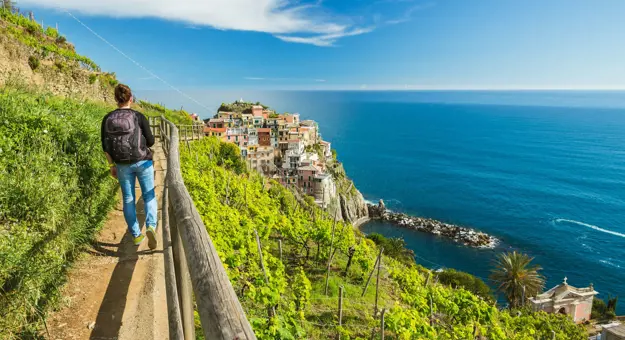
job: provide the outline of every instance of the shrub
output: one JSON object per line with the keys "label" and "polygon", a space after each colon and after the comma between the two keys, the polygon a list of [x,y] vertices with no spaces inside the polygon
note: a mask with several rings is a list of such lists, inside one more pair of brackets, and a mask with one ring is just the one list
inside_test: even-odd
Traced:
{"label": "shrub", "polygon": [[37,36],[41,33],[41,29],[39,27],[32,25],[30,25],[26,27],[26,31],[30,34],[36,36]]}
{"label": "shrub", "polygon": [[55,28],[51,27],[48,27],[44,32],[46,36],[53,38],[55,38],[55,39],[59,37],[59,33],[58,32]]}
{"label": "shrub", "polygon": [[90,84],[94,84],[97,80],[97,74],[93,74],[93,73],[89,75],[89,82]]}
{"label": "shrub", "polygon": [[33,71],[39,68],[40,64],[40,61],[38,57],[34,56],[31,55],[28,60],[28,63],[30,67]]}
{"label": "shrub", "polygon": [[67,41],[65,36],[58,36],[55,41],[56,41],[57,44],[65,44]]}
{"label": "shrub", "polygon": [[100,122],[109,107],[28,92],[28,90],[5,87],[0,90],[0,285],[1,293],[0,301],[0,338],[33,338],[41,324],[41,318],[47,307],[57,299],[57,289],[62,285],[68,265],[85,243],[89,242],[105,218],[115,199],[115,181],[110,178],[101,150],[99,134]]}
{"label": "shrub", "polygon": [[455,269],[445,269],[445,270],[437,274],[440,283],[452,286],[454,288],[463,288],[489,301],[494,301],[492,290],[483,280],[468,273],[454,270]]}
{"label": "shrub", "polygon": [[378,246],[384,247],[384,253],[388,256],[392,257],[406,264],[414,264],[414,255],[412,251],[408,250],[405,246],[405,241],[400,238],[387,238],[380,234],[376,233],[372,233],[368,235],[367,234],[367,238],[373,241]]}

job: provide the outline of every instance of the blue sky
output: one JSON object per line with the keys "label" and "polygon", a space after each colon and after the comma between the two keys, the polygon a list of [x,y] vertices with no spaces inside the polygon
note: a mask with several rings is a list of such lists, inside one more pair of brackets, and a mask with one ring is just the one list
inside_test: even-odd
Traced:
{"label": "blue sky", "polygon": [[315,1],[295,0],[115,0],[101,1],[79,0],[24,0],[17,3],[24,10],[33,9],[37,19],[48,25],[59,24],[60,31],[75,43],[79,52],[92,58],[107,71],[115,71],[121,81],[143,90],[164,90],[168,87],[112,49],[63,11],[67,10],[121,50],[173,86],[183,89],[548,89],[625,89],[625,0],[516,0],[319,0]]}

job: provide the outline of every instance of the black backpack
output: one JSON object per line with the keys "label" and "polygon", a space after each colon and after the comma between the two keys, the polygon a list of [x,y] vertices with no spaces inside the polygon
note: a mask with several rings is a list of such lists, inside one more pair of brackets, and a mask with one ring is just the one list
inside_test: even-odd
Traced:
{"label": "black backpack", "polygon": [[108,153],[116,163],[133,163],[145,159],[148,153],[138,120],[137,114],[132,109],[119,109],[110,113],[105,123],[105,143]]}

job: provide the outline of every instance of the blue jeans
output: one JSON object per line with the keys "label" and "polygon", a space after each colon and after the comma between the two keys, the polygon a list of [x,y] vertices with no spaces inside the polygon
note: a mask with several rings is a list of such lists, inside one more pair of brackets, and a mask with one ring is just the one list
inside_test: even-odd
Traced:
{"label": "blue jeans", "polygon": [[144,203],[144,209],[146,213],[146,226],[153,226],[155,229],[157,225],[157,201],[155,193],[155,186],[153,161],[149,160],[145,160],[130,164],[116,164],[118,179],[121,187],[123,199],[123,211],[125,220],[129,230],[133,237],[138,237],[142,233],[137,219],[136,206],[135,187],[136,179],[138,179],[141,190]]}

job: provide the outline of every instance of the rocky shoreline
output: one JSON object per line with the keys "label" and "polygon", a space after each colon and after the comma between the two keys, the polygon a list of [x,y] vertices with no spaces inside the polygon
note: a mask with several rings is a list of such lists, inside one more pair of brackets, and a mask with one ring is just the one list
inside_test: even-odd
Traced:
{"label": "rocky shoreline", "polygon": [[432,219],[410,216],[406,214],[393,212],[387,209],[382,199],[378,205],[367,204],[370,218],[389,222],[400,226],[428,233],[445,237],[469,247],[490,249],[495,248],[500,241],[493,236],[468,228],[446,223]]}

